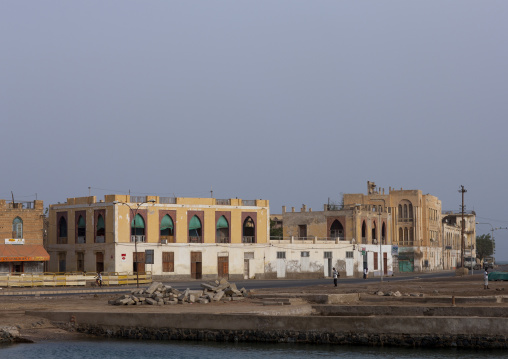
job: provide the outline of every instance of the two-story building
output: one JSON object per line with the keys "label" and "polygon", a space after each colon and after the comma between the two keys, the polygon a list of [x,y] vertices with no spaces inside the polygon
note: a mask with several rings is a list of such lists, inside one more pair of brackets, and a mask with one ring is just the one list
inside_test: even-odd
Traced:
{"label": "two-story building", "polygon": [[150,271],[155,277],[162,276],[169,278],[209,278],[226,277],[232,279],[259,277],[265,273],[264,261],[269,233],[269,204],[267,200],[255,200],[200,198],[181,198],[150,196],[107,195],[98,202],[95,196],[66,199],[66,203],[49,205],[49,232],[47,249],[51,255],[50,272],[141,272]]}

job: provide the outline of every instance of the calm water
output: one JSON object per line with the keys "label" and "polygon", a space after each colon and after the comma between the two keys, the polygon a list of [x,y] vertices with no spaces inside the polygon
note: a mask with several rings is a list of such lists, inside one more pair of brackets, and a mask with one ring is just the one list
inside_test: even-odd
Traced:
{"label": "calm water", "polygon": [[453,349],[414,349],[355,347],[322,345],[274,344],[220,343],[186,342],[159,342],[151,341],[147,342],[112,340],[91,340],[85,341],[45,342],[34,344],[20,344],[5,346],[0,346],[0,358],[13,359],[70,359],[77,358],[81,359],[126,358],[138,359],[151,358],[180,358],[213,359],[236,358],[247,359],[254,358],[287,359],[330,358],[356,359],[361,358],[383,359],[387,358],[426,359],[433,358],[437,359],[456,358],[467,359],[504,358],[508,357],[508,352],[490,350],[480,351]]}

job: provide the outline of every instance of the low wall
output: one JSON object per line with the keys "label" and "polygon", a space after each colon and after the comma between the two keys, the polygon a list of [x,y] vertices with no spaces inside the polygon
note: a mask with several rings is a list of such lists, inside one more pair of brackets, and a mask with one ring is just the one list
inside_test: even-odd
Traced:
{"label": "low wall", "polygon": [[508,348],[508,318],[421,317],[402,317],[392,316],[374,317],[272,316],[246,314],[140,313],[54,312],[39,312],[33,311],[26,314],[46,318],[67,328],[73,328],[79,332],[114,338],[165,340],[243,341],[256,342],[283,342],[318,343],[393,346],[457,347],[478,348]]}

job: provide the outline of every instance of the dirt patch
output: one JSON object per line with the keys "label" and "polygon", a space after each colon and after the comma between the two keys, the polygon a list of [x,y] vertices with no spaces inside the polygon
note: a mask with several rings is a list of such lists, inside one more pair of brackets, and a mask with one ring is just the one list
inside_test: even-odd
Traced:
{"label": "dirt patch", "polygon": [[[43,297],[30,296],[16,297],[6,296],[0,297],[0,326],[17,326],[23,337],[34,341],[51,340],[59,340],[83,338],[82,334],[68,332],[57,328],[48,320],[37,317],[25,315],[25,311],[50,310],[75,311],[121,312],[209,313],[257,313],[267,315],[308,315],[308,304],[304,302],[282,307],[263,306],[262,301],[258,299],[248,298],[244,301],[226,302],[214,302],[207,304],[193,304],[158,306],[116,306],[108,305],[108,300],[118,298],[118,293]],[[395,282],[386,277],[381,284],[379,278],[372,278],[358,284],[354,284],[346,280],[339,280],[339,287],[334,287],[331,279],[329,285],[322,285],[277,289],[256,290],[255,293],[269,295],[282,292],[296,294],[325,294],[358,293],[365,295],[374,295],[375,291],[392,292],[398,291],[402,294],[421,294],[425,296],[457,296],[472,297],[483,296],[508,295],[508,282],[501,281],[489,283],[490,290],[483,290],[483,275],[479,274],[471,276],[455,277],[435,279],[421,279]],[[422,305],[418,303],[401,303],[397,305]],[[508,306],[506,303],[493,304],[497,306]],[[473,306],[477,304],[472,303],[467,305]],[[385,305],[389,305],[388,298]]]}

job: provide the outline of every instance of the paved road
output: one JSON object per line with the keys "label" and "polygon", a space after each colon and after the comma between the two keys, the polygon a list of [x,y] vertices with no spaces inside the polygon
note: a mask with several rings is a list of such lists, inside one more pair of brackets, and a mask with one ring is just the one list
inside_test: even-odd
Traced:
{"label": "paved road", "polygon": [[[0,291],[0,297],[6,295],[37,295],[44,296],[75,295],[99,293],[126,293],[135,288],[135,285],[127,286],[115,286],[98,288],[70,287],[51,287],[19,288],[5,288]],[[245,287],[246,289],[283,288],[310,286],[325,284],[333,285],[332,279],[323,279],[289,280],[279,279],[277,280],[252,280],[232,281],[240,288]],[[384,282],[391,282],[416,280],[420,278],[441,278],[452,277],[456,274],[452,271],[443,271],[445,272],[427,273],[418,273],[400,274],[396,276],[382,278]],[[195,290],[201,289],[201,284],[207,280],[194,280],[192,281],[165,281],[164,284],[170,285],[179,290],[184,290],[187,288]],[[339,279],[339,283],[345,284],[346,283],[356,284],[365,282],[360,278],[349,278],[345,279]],[[380,277],[370,277],[367,282],[374,283],[380,283]],[[140,285],[141,289],[148,286],[146,285]]]}
{"label": "paved road", "polygon": [[[276,280],[251,280],[233,281],[237,286],[239,288],[245,287],[247,289],[282,288],[309,286],[334,283],[332,279],[317,279],[295,280],[289,280],[280,279]],[[422,278],[443,278],[455,276],[455,272],[447,271],[445,272],[440,272],[424,274],[406,274],[398,276],[386,277],[382,278],[384,282],[408,281]],[[187,288],[195,290],[201,289],[200,284],[207,281],[205,280],[201,281],[165,282],[163,283],[169,285],[179,290],[183,290]],[[339,279],[339,283],[348,283],[357,284],[365,282],[360,278],[350,278],[346,279]],[[380,277],[372,277],[367,280],[370,282],[380,282]]]}

